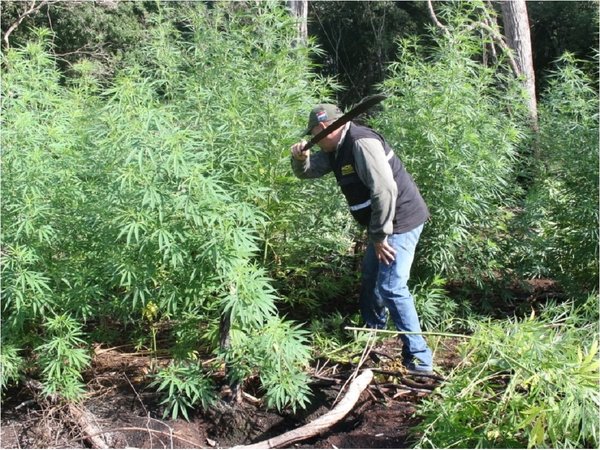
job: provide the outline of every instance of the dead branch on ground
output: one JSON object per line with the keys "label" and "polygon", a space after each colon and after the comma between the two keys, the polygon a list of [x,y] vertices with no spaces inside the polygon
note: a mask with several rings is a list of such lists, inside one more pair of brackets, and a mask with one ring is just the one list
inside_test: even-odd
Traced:
{"label": "dead branch on ground", "polygon": [[281,448],[287,446],[292,443],[307,439],[316,435],[329,428],[346,416],[358,400],[361,393],[367,388],[373,377],[373,372],[367,368],[362,374],[355,379],[349,387],[346,394],[335,408],[312,422],[296,429],[292,430],[270,439],[246,446],[239,446],[234,448],[241,449],[262,449]]}

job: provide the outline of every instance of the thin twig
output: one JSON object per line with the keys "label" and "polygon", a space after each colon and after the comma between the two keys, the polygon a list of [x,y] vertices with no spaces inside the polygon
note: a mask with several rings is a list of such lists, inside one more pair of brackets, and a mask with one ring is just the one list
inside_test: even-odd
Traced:
{"label": "thin twig", "polygon": [[387,401],[388,397],[381,389],[381,387],[375,380],[374,385],[375,386],[370,386],[371,389],[373,389],[373,388],[379,392],[386,401]]}
{"label": "thin twig", "polygon": [[[479,22],[468,27],[467,30],[475,28],[477,26],[488,32],[492,36],[493,42],[497,43],[507,57],[512,70],[516,77],[521,76],[521,71],[518,66],[510,48],[506,43],[502,35],[490,24],[483,22]],[[435,13],[431,0],[427,0],[427,3],[430,17],[434,24],[443,31],[446,36],[451,36],[448,28],[439,21]],[[495,55],[495,49],[492,42],[492,49]],[[484,8],[485,14],[490,18]]]}
{"label": "thin twig", "polygon": [[55,448],[58,448],[58,444],[62,429],[61,427],[57,427],[57,429],[55,441]]}
{"label": "thin twig", "polygon": [[371,334],[368,339],[358,364],[352,375],[346,381],[338,393],[332,405],[332,409],[337,402],[345,388],[348,383],[355,379],[361,366],[363,365],[370,352],[375,344],[376,340],[376,334]]}
{"label": "thin twig", "polygon": [[15,425],[12,425],[12,429],[16,439],[16,443],[19,449],[21,449],[21,448],[18,435],[17,434],[15,429]]}
{"label": "thin twig", "polygon": [[14,408],[16,410],[18,410],[26,406],[37,403],[36,402],[36,400],[30,399],[31,400],[27,400],[21,403]]}
{"label": "thin twig", "polygon": [[123,375],[132,389],[137,398],[141,405],[144,410],[145,414],[148,415],[148,412],[140,396],[129,379],[126,373],[124,372],[123,371]]}
{"label": "thin twig", "polygon": [[[170,444],[171,448],[173,448],[173,428],[166,423],[160,420],[150,417],[150,414],[148,414],[148,420],[147,424],[150,420],[152,420],[164,426],[169,429],[170,435],[169,434]],[[149,427],[147,429],[151,430]],[[162,441],[161,439],[161,443],[162,445]]]}
{"label": "thin twig", "polygon": [[[154,448],[153,437],[153,435],[151,431],[152,430],[149,425],[150,421],[150,416],[148,413],[146,423],[146,428],[148,435],[150,443],[150,448]],[[160,443],[163,445],[163,449],[164,448],[164,444],[162,440],[159,438]]]}
{"label": "thin twig", "polygon": [[22,14],[17,20],[16,22],[11,25],[5,33],[3,37],[7,49],[10,48],[9,39],[10,34],[17,28],[26,17],[33,13],[38,11],[43,6],[48,3],[48,0],[44,0],[36,6],[36,2],[37,1],[33,0],[29,9]]}
{"label": "thin twig", "polygon": [[399,391],[398,391],[393,395],[392,400],[394,400],[401,396],[406,395],[404,394],[409,394],[412,392],[409,390],[405,390],[407,389]]}
{"label": "thin twig", "polygon": [[418,332],[398,331],[357,327],[350,327],[348,326],[344,328],[347,330],[360,331],[389,334],[400,335],[428,335],[433,336],[456,337],[469,339],[472,337],[468,335],[457,334],[453,333],[433,332],[426,332],[422,331]]}
{"label": "thin twig", "polygon": [[412,372],[392,371],[382,369],[372,368],[372,372],[381,373],[385,375],[390,375],[399,377],[403,377],[407,375],[414,375],[414,376],[430,378],[439,381],[446,381],[446,379],[438,375],[424,373],[424,374]]}
{"label": "thin twig", "polygon": [[437,17],[433,8],[432,2],[431,0],[427,0],[428,9],[430,17],[435,25],[443,31],[446,36],[450,36],[450,33],[447,27],[440,22]]}
{"label": "thin twig", "polygon": [[516,61],[513,55],[513,52],[504,40],[501,34],[495,29],[491,26],[482,22],[480,22],[475,25],[477,25],[489,33],[493,39],[500,47],[503,51],[507,58],[515,76],[519,77],[522,73],[518,66]]}
{"label": "thin twig", "polygon": [[84,439],[88,439],[95,436],[104,434],[108,434],[121,431],[149,431],[153,433],[159,434],[172,437],[181,441],[185,443],[190,444],[194,446],[194,448],[202,448],[202,445],[198,443],[181,437],[172,432],[168,433],[163,431],[138,427],[120,427],[109,430],[103,431],[90,435],[86,435],[76,440]]}
{"label": "thin twig", "polygon": [[377,402],[380,400],[370,391],[374,388],[371,386],[369,386],[366,390],[366,391],[373,401]]}
{"label": "thin twig", "polygon": [[413,389],[423,389],[431,391],[437,387],[437,385],[425,384],[417,383],[411,380],[406,378],[402,372],[387,371],[380,369],[372,368],[371,370],[375,373],[381,373],[385,375],[390,375],[395,377],[399,379],[403,383],[403,387],[407,387]]}
{"label": "thin twig", "polygon": [[316,379],[318,381],[325,381],[330,383],[328,384],[340,384],[341,382],[339,378],[325,377],[326,376],[316,375],[312,375],[312,378]]}
{"label": "thin twig", "polygon": [[393,356],[381,351],[377,350],[372,350],[371,353],[373,354],[382,356],[388,359],[392,360],[396,359]]}
{"label": "thin twig", "polygon": [[249,401],[251,403],[257,405],[262,403],[262,400],[253,396],[250,394],[242,390],[241,395],[242,393],[242,397]]}

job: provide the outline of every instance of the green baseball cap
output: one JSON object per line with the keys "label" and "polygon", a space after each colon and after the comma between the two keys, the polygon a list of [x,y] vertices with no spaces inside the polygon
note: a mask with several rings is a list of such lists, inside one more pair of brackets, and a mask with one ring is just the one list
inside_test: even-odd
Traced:
{"label": "green baseball cap", "polygon": [[304,135],[310,134],[311,130],[318,124],[326,121],[333,120],[337,119],[343,115],[343,114],[339,107],[333,104],[319,104],[314,107],[309,114],[308,123],[307,127],[305,131]]}

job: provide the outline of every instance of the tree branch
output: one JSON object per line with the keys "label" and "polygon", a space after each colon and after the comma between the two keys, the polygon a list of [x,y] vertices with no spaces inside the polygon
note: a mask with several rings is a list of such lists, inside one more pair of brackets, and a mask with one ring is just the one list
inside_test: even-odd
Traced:
{"label": "tree branch", "polygon": [[292,430],[270,439],[252,445],[233,447],[239,449],[261,449],[282,448],[292,443],[306,439],[316,435],[332,426],[344,417],[352,408],[357,401],[361,393],[367,388],[373,377],[373,372],[367,369],[353,381],[344,397],[335,408],[312,422],[296,429]]}
{"label": "tree branch", "polygon": [[521,72],[513,55],[513,53],[509,46],[507,45],[502,36],[499,32],[489,25],[482,22],[475,24],[480,27],[489,33],[493,39],[503,51],[507,57],[510,65],[516,77],[521,76]]}
{"label": "tree branch", "polygon": [[446,36],[450,36],[450,33],[447,27],[440,22],[437,17],[433,8],[433,5],[431,0],[427,0],[428,9],[430,17],[435,25],[443,31]]}
{"label": "tree branch", "polygon": [[153,429],[149,428],[133,427],[119,427],[104,431],[100,431],[93,434],[87,434],[82,437],[85,439],[89,439],[93,437],[110,433],[120,432],[125,431],[144,431],[165,436],[179,440],[187,444],[191,444],[193,447],[191,448],[204,448],[201,444],[184,438],[179,436],[172,431],[168,432]]}
{"label": "tree branch", "polygon": [[[521,76],[521,72],[509,46],[507,45],[502,36],[493,26],[484,22],[477,22],[467,28],[471,30],[477,27],[479,27],[489,33],[492,39],[503,51],[506,55],[509,63],[516,77]],[[448,28],[439,21],[433,8],[432,0],[427,0],[427,3],[430,17],[434,24],[443,31],[446,36],[450,36],[450,32]],[[487,11],[484,11],[488,19],[491,23],[491,19]],[[492,42],[492,50],[495,55],[495,49]]]}
{"label": "tree branch", "polygon": [[33,0],[31,4],[29,9],[26,11],[18,18],[16,22],[11,25],[5,33],[3,37],[3,41],[4,41],[7,49],[10,48],[9,39],[10,34],[18,27],[25,18],[34,13],[40,10],[44,5],[49,3],[49,0],[44,0],[36,6],[36,2],[37,1]]}

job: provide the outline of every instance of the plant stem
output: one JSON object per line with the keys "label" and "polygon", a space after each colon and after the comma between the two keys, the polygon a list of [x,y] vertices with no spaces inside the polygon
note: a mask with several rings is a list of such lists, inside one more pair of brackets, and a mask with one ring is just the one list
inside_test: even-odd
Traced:
{"label": "plant stem", "polygon": [[361,331],[370,332],[391,334],[398,335],[430,335],[434,336],[457,337],[470,339],[472,337],[468,335],[456,334],[452,333],[432,332],[413,332],[397,331],[376,329],[356,327],[345,327],[346,330]]}

